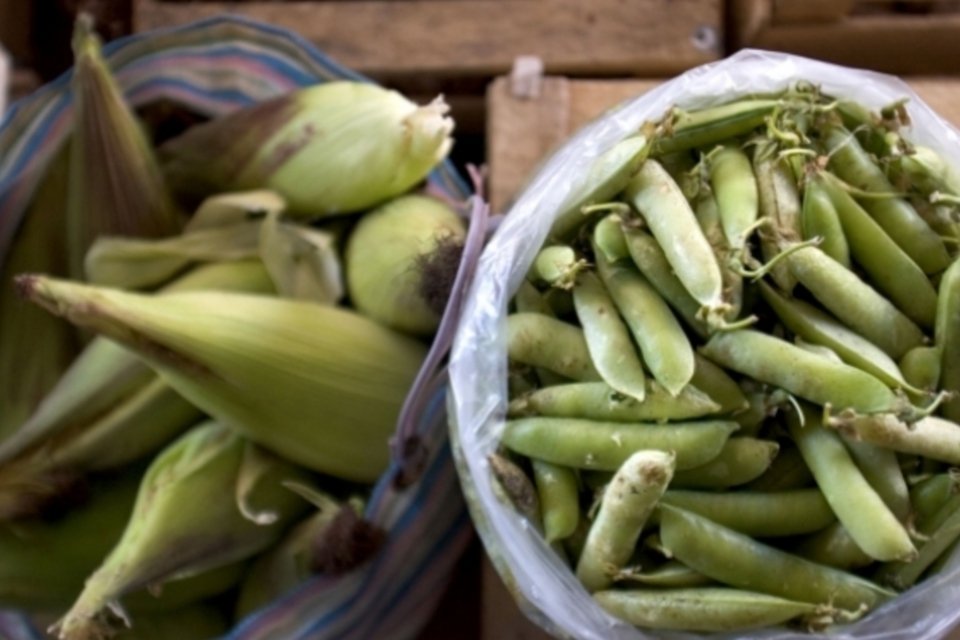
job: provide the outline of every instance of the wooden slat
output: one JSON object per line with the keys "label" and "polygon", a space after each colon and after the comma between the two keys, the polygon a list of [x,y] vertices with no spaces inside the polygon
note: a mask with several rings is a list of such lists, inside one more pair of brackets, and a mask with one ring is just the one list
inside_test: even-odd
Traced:
{"label": "wooden slat", "polygon": [[361,2],[294,1],[290,2],[234,2],[222,1],[186,3],[157,0],[135,0],[133,19],[135,31],[165,27],[227,12],[244,15],[296,31],[341,63],[371,75],[403,73],[491,75],[508,72],[515,57],[532,54],[543,58],[547,72],[571,75],[669,75],[721,56],[722,0],[460,0],[372,0]]}

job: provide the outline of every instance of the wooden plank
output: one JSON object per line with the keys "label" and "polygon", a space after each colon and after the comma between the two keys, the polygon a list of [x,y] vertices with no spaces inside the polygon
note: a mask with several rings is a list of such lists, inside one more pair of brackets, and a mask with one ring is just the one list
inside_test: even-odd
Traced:
{"label": "wooden plank", "polygon": [[225,13],[240,14],[296,31],[341,63],[369,74],[455,74],[494,75],[508,72],[515,57],[532,54],[543,58],[548,73],[575,75],[669,75],[721,56],[723,0],[473,0],[372,0],[361,2],[322,2],[318,1],[258,2],[215,1],[187,3],[158,0],[134,0],[133,21],[135,32],[165,27]]}
{"label": "wooden plank", "polygon": [[[543,93],[540,99],[521,99],[512,95],[504,78],[499,78],[492,84],[488,94],[487,141],[491,205],[495,211],[504,211],[529,178],[536,166],[575,131],[610,108],[625,100],[642,94],[657,85],[657,80],[575,80],[547,75],[542,81]],[[915,78],[909,80],[911,87],[942,117],[960,128],[960,78]]]}
{"label": "wooden plank", "polygon": [[0,0],[0,44],[12,57],[18,64],[27,64],[32,61],[31,32],[31,27],[34,2],[19,0]]}

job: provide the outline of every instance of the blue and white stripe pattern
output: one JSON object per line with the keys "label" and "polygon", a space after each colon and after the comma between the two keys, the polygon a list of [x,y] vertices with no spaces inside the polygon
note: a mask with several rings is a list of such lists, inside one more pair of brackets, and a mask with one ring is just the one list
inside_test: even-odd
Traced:
{"label": "blue and white stripe pattern", "polygon": [[[393,487],[394,466],[377,483],[366,510],[366,519],[387,529],[389,537],[381,552],[364,566],[340,578],[317,577],[266,608],[244,619],[225,637],[231,640],[255,640],[412,638],[424,627],[445,589],[457,562],[473,533],[460,491],[447,442],[445,398],[441,391],[420,418],[419,431],[431,453],[423,477],[403,491]],[[104,53],[131,105],[142,106],[159,99],[174,101],[202,115],[215,116],[304,86],[330,80],[364,78],[336,64],[299,36],[278,28],[234,16],[222,16],[181,27],[133,36],[106,45]],[[70,92],[71,73],[67,73],[10,107],[0,123],[0,264],[42,172],[69,134],[73,115]],[[7,640],[35,640],[46,637],[17,612],[0,612],[0,638]],[[448,162],[430,176],[431,185],[456,199],[466,198],[469,190]]]}

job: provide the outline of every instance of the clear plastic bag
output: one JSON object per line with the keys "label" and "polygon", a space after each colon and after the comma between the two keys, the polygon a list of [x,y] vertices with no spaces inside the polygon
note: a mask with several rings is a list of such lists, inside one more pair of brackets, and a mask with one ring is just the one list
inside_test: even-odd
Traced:
{"label": "clear plastic bag", "polygon": [[[388,532],[384,545],[370,561],[342,576],[317,576],[237,624],[224,638],[243,640],[414,638],[431,618],[472,535],[448,446],[443,388],[439,388],[424,402],[415,416],[415,432],[427,453],[417,479],[401,489],[395,481],[403,466],[395,461],[373,487],[363,517]],[[302,38],[286,30],[234,16],[221,16],[176,28],[133,36],[107,44],[104,54],[128,100],[137,107],[166,99],[210,118],[304,86],[337,79],[364,79],[336,63]],[[38,180],[69,134],[73,115],[69,72],[12,105],[0,118],[0,265],[24,214]],[[0,637],[4,640],[31,640],[49,637],[34,626],[28,616],[15,611],[0,611]],[[431,188],[459,201],[470,191],[448,161],[429,177]]]}
{"label": "clear plastic bag", "polygon": [[[484,251],[463,312],[450,363],[450,393],[451,436],[460,479],[478,532],[500,576],[528,616],[555,636],[595,640],[700,637],[680,632],[643,632],[607,614],[595,604],[573,575],[529,523],[495,496],[486,457],[496,449],[505,416],[507,392],[507,362],[504,329],[508,302],[523,278],[567,198],[578,189],[593,159],[649,120],[659,120],[671,106],[693,109],[727,102],[746,95],[778,91],[801,79],[820,86],[824,94],[852,99],[875,109],[907,96],[912,125],[903,134],[909,139],[936,149],[954,166],[960,167],[960,133],[931,110],[904,82],[891,76],[847,68],[790,55],[746,49],[722,61],[693,69],[637,98],[622,103],[578,132],[544,164],[518,197]],[[960,554],[956,554],[944,572],[885,604],[860,620],[831,630],[828,637],[865,640],[926,639],[940,638],[960,620],[960,570]],[[783,629],[768,629],[747,634],[710,634],[711,638],[745,638],[808,639],[814,635]]]}

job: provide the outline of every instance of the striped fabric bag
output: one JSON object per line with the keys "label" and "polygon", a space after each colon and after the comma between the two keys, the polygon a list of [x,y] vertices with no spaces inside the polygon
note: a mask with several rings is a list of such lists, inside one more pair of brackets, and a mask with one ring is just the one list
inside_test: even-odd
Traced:
{"label": "striped fabric bag", "polygon": [[[225,638],[240,640],[411,638],[419,633],[434,611],[473,532],[462,500],[447,441],[444,384],[433,384],[434,390],[416,417],[416,431],[428,455],[418,480],[401,490],[394,481],[402,466],[395,462],[376,484],[365,511],[366,519],[389,532],[382,550],[366,564],[342,577],[315,577],[268,607],[240,622]],[[182,27],[134,36],[106,45],[105,55],[132,105],[139,107],[161,99],[177,103],[211,118],[303,86],[336,79],[363,79],[333,62],[303,39],[287,31],[234,16],[222,16]],[[72,122],[69,72],[12,106],[0,121],[0,264],[35,188],[46,166],[68,135]],[[0,612],[0,638],[7,640],[34,640],[48,637],[19,612]],[[466,197],[469,190],[448,162],[430,176],[430,187],[458,200]]]}

